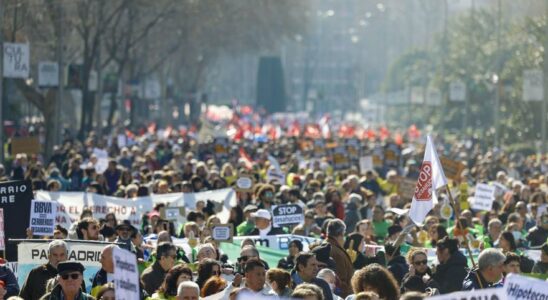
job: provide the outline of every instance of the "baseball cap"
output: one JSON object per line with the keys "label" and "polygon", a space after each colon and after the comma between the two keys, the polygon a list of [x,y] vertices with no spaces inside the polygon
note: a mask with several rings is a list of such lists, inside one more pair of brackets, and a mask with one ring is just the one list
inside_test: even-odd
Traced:
{"label": "baseball cap", "polygon": [[250,214],[252,218],[253,217],[258,218],[262,218],[266,219],[271,220],[271,216],[270,212],[264,209],[260,209]]}

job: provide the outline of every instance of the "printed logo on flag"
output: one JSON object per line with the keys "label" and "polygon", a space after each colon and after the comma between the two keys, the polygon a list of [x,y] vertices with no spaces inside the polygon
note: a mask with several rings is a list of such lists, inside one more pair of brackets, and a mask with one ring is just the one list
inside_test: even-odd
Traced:
{"label": "printed logo on flag", "polygon": [[415,188],[415,192],[414,196],[417,201],[429,201],[432,196],[432,169],[431,162],[427,161],[424,161],[421,166],[418,181],[417,179],[417,184]]}

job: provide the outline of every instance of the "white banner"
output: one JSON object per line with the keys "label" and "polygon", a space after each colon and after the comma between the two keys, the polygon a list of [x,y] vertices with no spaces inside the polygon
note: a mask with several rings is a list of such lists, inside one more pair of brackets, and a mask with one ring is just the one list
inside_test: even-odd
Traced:
{"label": "white banner", "polygon": [[[66,241],[68,245],[68,261],[77,261],[83,264],[85,268],[84,275],[84,279],[92,278],[101,267],[100,261],[100,254],[102,250],[108,243],[90,243],[74,241]],[[34,268],[48,262],[48,242],[23,242],[18,244],[18,262],[17,269],[19,286],[22,286],[29,272]],[[86,282],[86,287],[89,291],[91,288],[90,282]]]}
{"label": "white banner", "polygon": [[121,300],[126,300],[139,299],[140,297],[139,277],[136,256],[132,253],[126,250],[119,248],[114,248],[113,251],[114,275],[115,291],[115,298]]}
{"label": "white banner", "polygon": [[493,202],[495,198],[495,191],[496,187],[494,185],[480,184],[482,183],[476,185],[475,193],[473,202],[471,206],[473,209],[480,210],[490,210]]}
{"label": "white banner", "polygon": [[287,250],[289,247],[289,243],[293,240],[300,240],[303,244],[303,251],[308,251],[309,245],[317,241],[321,241],[320,239],[311,237],[307,237],[298,235],[286,234],[279,235],[275,235],[260,237],[262,236],[244,236],[234,237],[233,241],[240,244],[242,240],[250,238],[254,241],[256,245],[267,247],[276,250]]}
{"label": "white banner", "polygon": [[53,232],[55,227],[57,208],[57,203],[52,201],[45,201],[33,200],[31,203],[30,219],[29,223],[34,235],[41,236],[53,236]]}
{"label": "white banner", "polygon": [[470,291],[464,291],[441,295],[436,296],[427,298],[433,300],[475,300],[479,299],[500,300],[504,300],[508,299],[506,294],[503,288],[491,288],[489,289],[482,289]]}
{"label": "white banner", "polygon": [[507,295],[507,300],[532,299],[530,300],[537,299],[544,299],[544,300],[548,299],[548,284],[544,281],[537,279],[514,274],[511,274],[506,277],[503,289],[504,289]]}
{"label": "white banner", "polygon": [[58,192],[36,191],[35,200],[54,201],[58,203],[56,220],[58,224],[68,229],[72,223],[78,220],[83,209],[90,209],[95,219],[105,218],[106,214],[113,212],[118,220],[130,220],[133,225],[138,227],[141,223],[141,217],[143,213],[151,211],[156,203],[164,203],[170,207],[185,207],[191,209],[195,209],[197,200],[207,201],[208,200],[213,201],[217,215],[223,222],[227,223],[230,213],[230,208],[236,205],[236,193],[230,188],[216,190],[196,193],[177,193],[154,195],[146,197],[139,197],[132,199],[127,199],[101,195],[92,193],[76,192]]}
{"label": "white banner", "polygon": [[54,87],[58,86],[59,82],[59,70],[57,62],[43,61],[38,63],[38,85],[41,87]]}
{"label": "white banner", "polygon": [[542,101],[544,98],[544,90],[543,71],[539,69],[531,69],[527,70],[524,70],[523,75],[523,101]]}
{"label": "white banner", "polygon": [[449,90],[449,99],[452,101],[465,101],[466,97],[466,86],[464,82],[460,80],[455,80],[450,83]]}
{"label": "white banner", "polygon": [[21,43],[4,43],[3,49],[4,51],[3,67],[4,77],[9,78],[20,78],[27,79],[29,76],[30,67],[29,64],[30,53],[29,55],[29,45]]}

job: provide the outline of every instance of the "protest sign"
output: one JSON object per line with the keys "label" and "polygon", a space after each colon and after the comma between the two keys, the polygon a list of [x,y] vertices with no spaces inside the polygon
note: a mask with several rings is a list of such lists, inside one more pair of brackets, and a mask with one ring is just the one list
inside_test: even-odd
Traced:
{"label": "protest sign", "polygon": [[372,171],[373,169],[373,156],[362,156],[361,158],[360,156],[359,162],[360,170],[361,174],[365,174],[366,171]]}
{"label": "protest sign", "polygon": [[346,148],[342,146],[338,146],[338,147],[333,148],[332,153],[333,168],[336,170],[342,170],[346,169],[350,167],[350,162],[348,154]]}
{"label": "protest sign", "polygon": [[507,300],[532,299],[548,299],[548,285],[545,281],[515,274],[509,274],[505,279],[504,285],[503,289],[504,289],[507,295]]}
{"label": "protest sign", "polygon": [[102,174],[108,167],[108,152],[103,149],[95,148],[93,149],[93,153],[97,158],[97,162],[94,167],[97,173]]}
{"label": "protest sign", "polygon": [[218,225],[213,225],[211,228],[211,235],[213,239],[213,240],[221,242],[232,242],[233,236],[234,231],[233,224],[216,224]]}
{"label": "protest sign", "polygon": [[5,250],[5,242],[4,225],[4,213],[2,208],[0,208],[0,250]]}
{"label": "protest sign", "polygon": [[270,162],[270,166],[267,172],[267,178],[268,182],[271,182],[276,181],[281,184],[285,184],[285,175],[284,173],[281,169],[280,165],[276,159],[272,156],[268,154],[268,161]]}
{"label": "protest sign", "polygon": [[[110,243],[65,240],[68,246],[68,261],[77,261],[83,264],[85,269],[83,278],[93,278],[96,272],[101,269],[100,258],[100,254],[103,248]],[[48,262],[48,245],[47,241],[41,242],[29,242],[23,241],[17,245],[18,259],[18,264],[17,269],[19,286],[22,286],[29,272],[33,269]],[[91,285],[85,284],[88,291],[91,289]]]}
{"label": "protest sign", "polygon": [[251,177],[245,176],[241,176],[243,177],[238,178],[236,182],[236,186],[238,191],[247,192],[251,192],[252,190],[253,185],[253,181]]}
{"label": "protest sign", "polygon": [[475,193],[473,202],[471,206],[473,209],[480,210],[490,210],[493,202],[495,198],[494,193],[495,195],[495,186],[492,185],[482,184],[481,183],[476,185]]}
{"label": "protest sign", "polygon": [[58,86],[59,82],[59,68],[57,62],[45,61],[41,61],[38,65],[38,87],[53,87]]}
{"label": "protest sign", "polygon": [[440,161],[442,165],[445,174],[447,178],[449,178],[453,180],[459,180],[462,172],[465,168],[464,164],[458,161],[452,160],[445,157],[440,157]]}
{"label": "protest sign", "polygon": [[[92,193],[74,192],[57,192],[37,191],[34,199],[39,200],[53,201],[58,202],[56,222],[66,228],[70,228],[71,224],[80,218],[80,215],[83,209],[90,209],[96,219],[105,218],[107,213],[114,213],[118,220],[130,220],[135,227],[141,225],[141,218],[142,214],[151,211],[156,204],[163,203],[171,207],[183,207],[191,209],[195,209],[197,200],[205,201],[210,200],[215,204],[215,210],[218,217],[224,222],[228,221],[230,213],[230,208],[236,205],[236,193],[230,188],[209,191],[196,193],[183,193],[155,194],[145,197],[138,197],[131,199],[127,199],[96,194]],[[30,213],[30,199],[28,209]],[[24,230],[22,233],[24,238]]]}
{"label": "protest sign", "polygon": [[56,209],[57,203],[52,201],[47,201],[33,200],[31,203],[31,214],[29,223],[34,235],[41,236],[53,236],[53,232],[55,227],[55,223],[57,208]]}
{"label": "protest sign", "polygon": [[214,152],[216,159],[220,159],[228,157],[229,151],[229,143],[228,138],[224,137],[218,137],[214,138]]}
{"label": "protest sign", "polygon": [[417,180],[406,178],[401,178],[399,182],[398,191],[398,193],[402,198],[407,199],[412,199],[415,192],[415,188],[417,183]]}
{"label": "protest sign", "polygon": [[257,246],[263,246],[271,249],[278,250],[287,250],[289,247],[289,243],[293,240],[300,240],[303,244],[303,251],[308,251],[309,245],[317,241],[321,241],[320,239],[311,237],[307,237],[298,235],[286,234],[280,234],[282,235],[260,236],[242,236],[234,237],[233,240],[234,243],[240,244],[242,240],[246,239],[250,239],[254,241]]}
{"label": "protest sign", "polygon": [[41,150],[39,140],[37,136],[32,136],[28,137],[16,137],[12,138],[12,141],[11,146],[12,144],[11,151],[12,155],[18,154],[21,153],[32,154],[36,154],[40,153]]}
{"label": "protest sign", "polygon": [[3,72],[4,77],[9,78],[19,78],[26,79],[29,77],[30,69],[30,57],[29,44],[23,43],[3,43],[4,58],[3,61]]}
{"label": "protest sign", "polygon": [[394,143],[390,143],[385,146],[384,153],[384,165],[390,168],[395,168],[399,167],[400,163],[401,150],[399,146]]}
{"label": "protest sign", "polygon": [[[3,208],[4,216],[4,233],[6,239],[26,238],[26,234],[25,229],[28,228],[30,215],[31,202],[33,198],[32,187],[30,181],[8,181],[0,183],[0,208]],[[16,261],[17,252],[16,245],[9,242],[6,246],[6,258],[11,261]]]}
{"label": "protest sign", "polygon": [[360,143],[358,139],[356,138],[349,138],[351,139],[347,139],[346,144],[348,154],[351,159],[354,160],[358,159],[360,154]]}
{"label": "protest sign", "polygon": [[326,155],[326,148],[325,143],[323,139],[315,139],[313,143],[313,149],[314,157],[316,158],[320,158]]}
{"label": "protest sign", "polygon": [[373,164],[374,168],[382,168],[384,159],[384,151],[382,147],[378,145],[373,149],[372,158],[373,156]]}
{"label": "protest sign", "polygon": [[504,300],[508,299],[505,290],[502,288],[492,288],[488,289],[480,289],[469,291],[454,292],[454,293],[440,295],[432,297],[426,298],[432,300],[476,300],[480,299],[497,300]]}
{"label": "protest sign", "polygon": [[282,227],[282,226],[299,224],[304,222],[304,212],[302,207],[296,204],[287,204],[285,205],[278,205],[272,207],[273,218],[272,222],[274,227]]}
{"label": "protest sign", "polygon": [[115,295],[116,299],[127,300],[140,299],[140,295],[139,274],[137,266],[137,260],[135,254],[120,248],[114,248],[113,251],[114,275]]}
{"label": "protest sign", "polygon": [[184,207],[164,207],[160,208],[160,214],[161,218],[170,221],[177,221],[180,219],[178,218],[183,218],[186,216],[185,209]]}

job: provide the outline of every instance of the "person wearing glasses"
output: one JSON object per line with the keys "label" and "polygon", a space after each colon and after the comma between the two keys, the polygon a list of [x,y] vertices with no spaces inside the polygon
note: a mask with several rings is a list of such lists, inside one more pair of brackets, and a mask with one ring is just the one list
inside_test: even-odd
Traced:
{"label": "person wearing glasses", "polygon": [[54,278],[58,273],[57,267],[59,263],[67,260],[68,254],[68,247],[65,241],[59,240],[54,240],[48,244],[48,262],[31,270],[26,279],[19,294],[20,297],[27,300],[36,300],[43,296],[46,291],[45,287],[48,280]]}
{"label": "person wearing glasses", "polygon": [[116,226],[116,233],[118,237],[114,242],[120,244],[121,244],[120,247],[133,253],[136,254],[137,252],[135,245],[132,243],[131,234],[136,231],[137,231],[137,228],[133,227],[130,220],[124,220],[123,222]]}
{"label": "person wearing glasses", "polygon": [[76,230],[77,236],[79,240],[99,240],[99,232],[100,230],[99,223],[97,220],[88,217],[83,219],[78,222]]}
{"label": "person wearing glasses", "polygon": [[142,281],[144,284],[144,289],[150,296],[160,287],[164,280],[167,273],[175,264],[177,258],[176,247],[172,244],[167,242],[159,243],[156,249],[156,261],[150,266],[146,268],[143,272],[141,276]]}
{"label": "person wearing glasses", "polygon": [[402,292],[415,291],[425,293],[427,288],[434,288],[439,289],[437,283],[431,278],[432,272],[428,265],[427,254],[424,250],[416,248],[408,252],[407,257],[407,261],[409,265],[409,272],[404,275],[402,282]]}
{"label": "person wearing glasses", "polygon": [[59,299],[72,300],[91,300],[95,299],[90,295],[83,292],[82,287],[84,266],[78,262],[71,262],[65,261],[58,264],[57,269],[59,273],[58,276],[58,283],[51,292],[46,294],[39,299],[42,300],[55,300]]}

